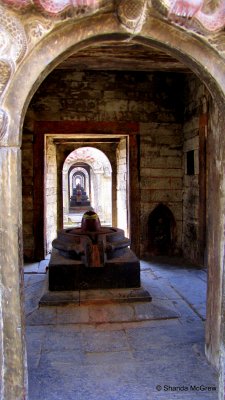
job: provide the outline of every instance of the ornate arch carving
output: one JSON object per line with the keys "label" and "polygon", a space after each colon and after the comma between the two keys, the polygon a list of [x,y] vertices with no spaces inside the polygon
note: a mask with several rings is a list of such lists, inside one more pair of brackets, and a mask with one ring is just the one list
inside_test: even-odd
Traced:
{"label": "ornate arch carving", "polygon": [[27,40],[24,28],[21,22],[14,16],[10,13],[2,6],[0,6],[0,57],[7,55],[7,58],[12,60],[14,63],[18,62],[23,58],[26,53],[27,49]]}
{"label": "ornate arch carving", "polygon": [[[19,63],[22,59],[26,53],[27,49],[27,40],[24,28],[20,21],[14,16],[9,13],[4,7],[0,6],[0,72],[0,102],[14,71],[17,63]],[[0,143],[3,144],[7,131],[9,117],[6,111],[1,108],[0,111]]]}
{"label": "ornate arch carving", "polygon": [[34,9],[43,15],[47,17],[59,19],[63,19],[69,16],[75,12],[81,14],[81,15],[87,12],[93,12],[98,6],[100,0],[2,0],[2,3],[16,11],[24,13],[30,9]]}
{"label": "ornate arch carving", "polygon": [[205,0],[151,0],[152,5],[162,14],[167,18],[176,23],[189,29],[197,31],[203,34],[210,34],[218,32],[224,29],[225,25],[225,0],[221,0],[218,2],[211,0],[209,3]]}
{"label": "ornate arch carving", "polygon": [[6,134],[8,125],[8,115],[4,110],[0,108],[0,144],[1,142],[4,138]]}
{"label": "ornate arch carving", "polygon": [[125,29],[134,34],[138,33],[141,29],[146,18],[147,2],[146,0],[120,0],[119,5],[118,3],[117,13],[119,20],[125,28]]}

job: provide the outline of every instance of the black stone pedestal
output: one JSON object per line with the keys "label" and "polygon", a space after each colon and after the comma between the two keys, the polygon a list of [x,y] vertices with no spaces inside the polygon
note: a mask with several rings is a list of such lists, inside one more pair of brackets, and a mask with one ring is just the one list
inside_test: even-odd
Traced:
{"label": "black stone pedestal", "polygon": [[84,265],[82,261],[70,259],[62,256],[56,249],[53,249],[49,265],[49,291],[67,291],[109,288],[135,288],[140,287],[140,262],[133,252],[128,248],[123,250],[123,255],[117,257],[110,260],[106,260],[104,267],[91,268]]}

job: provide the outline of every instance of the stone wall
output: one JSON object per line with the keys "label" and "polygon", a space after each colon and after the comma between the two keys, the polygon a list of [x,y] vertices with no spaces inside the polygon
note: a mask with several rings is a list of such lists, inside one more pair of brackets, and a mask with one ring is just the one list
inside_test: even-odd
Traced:
{"label": "stone wall", "polygon": [[[205,241],[202,237],[201,228],[206,225],[206,212],[205,208],[206,198],[206,184],[205,169],[206,165],[204,145],[200,143],[201,117],[204,112],[203,108],[208,106],[203,102],[207,102],[208,93],[202,83],[198,80],[196,76],[192,75],[186,79],[185,92],[185,96],[184,123],[183,127],[184,141],[183,149],[184,153],[183,161],[184,165],[183,195],[183,254],[191,260],[200,263],[204,263],[204,257]],[[203,129],[207,129],[207,121],[205,121],[206,125]],[[203,160],[201,164],[200,153]],[[206,131],[202,133],[205,137]]]}
{"label": "stone wall", "polygon": [[183,182],[182,147],[183,142],[182,129],[182,124],[174,121],[171,123],[166,122],[162,123],[153,122],[151,123],[141,124],[141,166],[140,171],[141,193],[141,213],[142,229],[141,252],[144,255],[148,255],[149,240],[148,223],[149,214],[154,210],[157,205],[161,203],[167,206],[173,213],[176,223],[176,237],[177,239],[175,249],[176,254],[181,252],[182,244],[182,225],[183,221],[182,212],[182,186]]}
{"label": "stone wall", "polygon": [[[148,254],[148,219],[151,212],[159,204],[165,204],[173,214],[176,225],[176,237],[175,254],[180,254],[185,246],[187,256],[192,245],[190,234],[183,226],[196,228],[198,221],[198,180],[197,169],[194,177],[185,176],[183,185],[184,166],[183,147],[183,139],[185,152],[194,144],[197,158],[198,142],[198,98],[195,93],[194,81],[198,82],[197,78],[193,79],[191,74],[187,75],[171,73],[118,72],[86,71],[81,72],[55,70],[48,77],[40,87],[33,98],[27,113],[25,125],[31,126],[34,121],[117,121],[138,122],[139,128],[138,152],[139,156],[139,175],[138,180],[133,187],[140,188],[140,209],[133,207],[131,214],[138,213],[141,221],[140,236],[140,252],[142,256]],[[32,238],[30,230],[29,235],[25,233],[24,238],[25,255]],[[26,232],[26,214],[27,210],[24,206],[24,232]],[[193,249],[191,256],[199,256],[198,249]],[[130,165],[130,178],[132,181],[132,165]],[[183,121],[184,117],[184,134],[183,138]],[[184,84],[190,82],[189,86]]]}

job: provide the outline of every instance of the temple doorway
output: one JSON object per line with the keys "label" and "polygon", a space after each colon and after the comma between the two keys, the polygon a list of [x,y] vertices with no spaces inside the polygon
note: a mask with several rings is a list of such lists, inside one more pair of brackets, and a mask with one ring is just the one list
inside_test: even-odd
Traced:
{"label": "temple doorway", "polygon": [[[112,218],[119,227],[124,222],[128,225],[130,213],[132,246],[140,255],[145,245],[145,235],[141,228],[155,205],[162,201],[168,204],[175,218],[180,240],[179,244],[189,257],[195,260],[205,251],[208,270],[207,310],[205,347],[208,360],[220,371],[223,353],[223,336],[224,324],[222,316],[224,309],[223,293],[224,245],[224,140],[223,129],[225,89],[224,82],[225,68],[220,35],[202,37],[152,13],[143,25],[143,30],[135,36],[122,24],[121,13],[113,9],[76,21],[50,23],[46,28],[37,22],[36,29],[24,15],[20,18],[22,38],[26,20],[26,30],[30,35],[19,53],[10,46],[12,34],[7,49],[9,57],[4,65],[6,78],[3,84],[1,110],[2,129],[1,176],[3,189],[1,194],[2,208],[2,279],[4,296],[1,303],[3,332],[4,375],[2,379],[6,399],[12,392],[20,394],[11,397],[21,399],[26,371],[26,360],[24,349],[24,323],[21,291],[24,285],[21,279],[22,261],[22,248],[32,259],[40,259],[51,241],[47,224],[52,222],[52,235],[63,226],[62,170],[65,159],[70,153],[66,147],[75,134],[81,135],[79,146],[90,146],[89,139],[95,147],[103,146],[103,140],[97,135],[105,133],[106,142],[117,128],[117,135],[129,135],[130,191],[127,190],[128,173],[126,169],[128,159],[115,164],[120,171],[115,177],[120,176],[121,192],[117,190],[117,181],[113,183]],[[23,125],[23,222],[24,238],[22,247],[21,188],[20,150]],[[47,135],[51,136],[53,154],[44,158],[44,141]],[[126,136],[117,143],[111,143],[111,153],[116,147],[121,154],[126,151]],[[130,192],[131,206],[118,218],[121,203],[129,205],[129,198],[122,195]],[[44,191],[51,199],[52,213],[46,215]],[[4,20],[7,30],[15,25],[9,10]],[[44,165],[49,175],[49,187],[44,182]],[[207,185],[202,186],[201,172],[206,172]],[[201,197],[207,195],[205,209],[201,208]],[[205,147],[209,158],[205,166],[203,156]],[[59,66],[69,56],[73,57],[67,65]],[[190,165],[184,172],[184,162],[186,155]],[[46,377],[49,393],[49,382],[52,378],[48,371]],[[113,58],[118,65],[109,67],[109,61]],[[196,168],[192,163],[200,155]],[[20,45],[21,35],[14,36]],[[173,335],[177,340],[177,330],[173,328]],[[90,71],[90,60],[94,60],[92,71]],[[61,331],[54,343],[63,336]],[[47,75],[49,80],[40,85]],[[32,8],[31,19],[36,16]],[[50,172],[54,179],[50,185]],[[92,54],[101,55],[97,60]],[[116,343],[121,343],[120,334]],[[56,151],[57,146],[61,148],[60,153]],[[72,71],[67,68],[72,64]]]}
{"label": "temple doorway", "polygon": [[[75,134],[70,132],[63,134],[43,134],[43,150],[38,141],[34,142],[37,147],[35,151],[39,154],[44,150],[44,163],[37,159],[37,169],[39,173],[35,175],[35,187],[39,189],[34,199],[39,205],[40,214],[36,223],[40,223],[42,218],[44,238],[40,229],[35,229],[35,257],[41,259],[51,252],[52,242],[57,234],[57,230],[73,226],[79,226],[84,212],[90,209],[94,209],[98,213],[102,226],[117,226],[125,231],[125,235],[129,237],[129,178],[128,135],[120,135],[116,134],[105,137],[105,134],[99,135],[94,134],[86,135]],[[43,203],[40,197],[42,173],[44,174],[44,184]],[[73,133],[77,128],[76,122],[70,126]],[[57,128],[65,130],[62,122]],[[86,130],[89,125],[85,122]],[[102,125],[98,124],[98,130]]]}
{"label": "temple doorway", "polygon": [[93,147],[82,147],[71,152],[64,162],[62,173],[63,185],[63,224],[65,228],[69,226],[79,226],[82,218],[83,213],[93,208],[98,214],[102,225],[108,226],[112,225],[112,169],[111,164],[107,156],[100,150]]}

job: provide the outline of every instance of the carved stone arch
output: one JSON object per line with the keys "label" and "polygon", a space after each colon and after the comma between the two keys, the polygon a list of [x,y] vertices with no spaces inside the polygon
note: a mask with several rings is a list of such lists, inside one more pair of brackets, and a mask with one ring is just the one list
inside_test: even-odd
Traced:
{"label": "carved stone arch", "polygon": [[[221,316],[218,310],[222,310],[223,305],[221,300],[223,267],[224,249],[222,249],[223,235],[225,192],[225,184],[223,175],[225,155],[225,151],[222,139],[224,122],[225,84],[225,64],[222,56],[209,46],[201,37],[181,29],[155,17],[151,17],[143,27],[138,36],[135,37],[135,42],[148,46],[152,45],[166,51],[187,65],[205,84],[216,101],[221,114],[218,119],[217,132],[211,136],[211,147],[213,151],[209,163],[209,177],[214,184],[214,190],[209,187],[207,208],[211,223],[208,230],[208,242],[210,242],[210,248],[208,256],[208,261],[210,272],[209,276],[206,330],[206,352],[209,360],[219,369],[221,358]],[[40,84],[49,73],[61,61],[73,53],[94,43],[113,40],[124,40],[129,39],[130,35],[124,32],[114,14],[97,15],[78,22],[60,25],[47,36],[43,38],[27,57],[22,62],[9,84],[2,102],[2,108],[8,110],[10,114],[9,123],[9,133],[6,144],[14,148],[20,146],[21,142],[23,120],[30,100]],[[3,204],[6,208],[5,215],[9,215],[13,211],[13,205],[4,203],[3,199]],[[7,308],[14,314],[14,303],[3,304],[3,311]],[[8,264],[13,265],[9,249],[6,257]],[[16,248],[16,234],[14,231],[11,247]],[[220,194],[215,201],[214,194],[216,190]],[[11,151],[10,156],[11,161],[16,155]],[[24,80],[26,76],[26,85],[20,85]],[[5,276],[5,283],[9,282],[9,277]],[[20,209],[18,215],[18,224],[22,224],[19,217]],[[16,187],[19,188],[19,176]]]}
{"label": "carved stone arch", "polygon": [[[95,15],[91,17],[73,24],[60,25],[46,37],[44,37],[28,55],[12,78],[3,102],[6,108],[10,109],[12,104],[17,103],[17,112],[10,116],[10,131],[8,140],[16,145],[21,144],[21,128],[25,114],[27,108],[30,100],[40,84],[51,71],[62,61],[66,58],[82,48],[88,47],[89,45],[114,40],[123,41],[129,38],[129,33],[124,33],[123,29],[113,14],[105,16],[103,21],[101,15]],[[217,99],[217,103],[223,113],[225,86],[224,74],[225,76],[225,64],[220,54],[213,49],[198,36],[181,29],[176,26],[172,26],[166,21],[151,17],[150,23],[144,25],[141,32],[132,41],[148,46],[153,46],[165,51],[178,59],[188,66],[206,85],[213,97]],[[26,85],[21,86],[21,82],[26,75]],[[48,63],[46,66],[46,56],[48,56]],[[48,49],[52,49],[50,53]]]}

